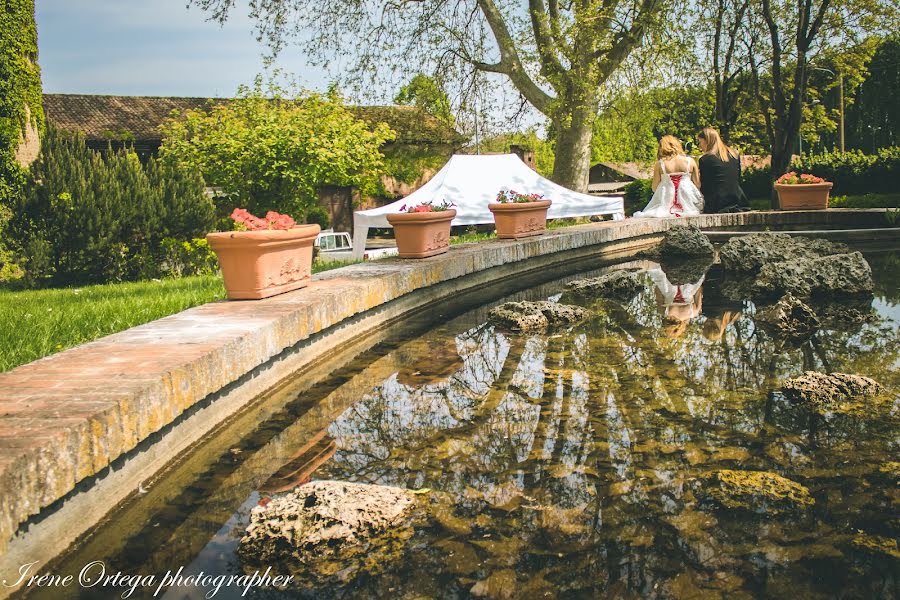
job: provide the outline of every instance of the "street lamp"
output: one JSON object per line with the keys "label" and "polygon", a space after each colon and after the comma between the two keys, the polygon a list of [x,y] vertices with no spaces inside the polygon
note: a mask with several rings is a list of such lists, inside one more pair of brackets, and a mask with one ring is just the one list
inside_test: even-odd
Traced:
{"label": "street lamp", "polygon": [[829,73],[834,77],[838,77],[839,89],[839,113],[840,117],[839,140],[840,153],[845,153],[845,135],[844,112],[844,89],[843,76],[842,72],[835,74],[835,72],[826,68],[810,66],[810,70],[816,70]]}

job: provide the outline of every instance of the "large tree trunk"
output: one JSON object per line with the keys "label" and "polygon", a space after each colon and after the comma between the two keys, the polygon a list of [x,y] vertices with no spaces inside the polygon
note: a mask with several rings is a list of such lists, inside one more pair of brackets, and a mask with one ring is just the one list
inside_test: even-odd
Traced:
{"label": "large tree trunk", "polygon": [[554,119],[553,124],[556,132],[554,169],[552,176],[553,181],[565,187],[583,193],[587,192],[594,121],[596,117],[596,108],[590,105],[578,107]]}

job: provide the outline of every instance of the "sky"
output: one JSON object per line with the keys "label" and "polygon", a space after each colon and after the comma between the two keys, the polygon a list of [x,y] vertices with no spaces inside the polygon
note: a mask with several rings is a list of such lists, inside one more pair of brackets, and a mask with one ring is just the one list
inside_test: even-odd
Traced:
{"label": "sky", "polygon": [[[40,63],[44,91],[48,93],[93,93],[98,94],[220,97],[234,96],[238,85],[252,83],[254,77],[263,70],[263,56],[267,49],[255,40],[252,23],[247,14],[245,0],[241,0],[224,27],[206,20],[206,15],[196,7],[186,8],[187,0],[36,0],[36,9]],[[298,47],[289,47],[280,55],[276,66],[296,76],[309,89],[325,90],[330,79],[321,69],[308,67]]]}

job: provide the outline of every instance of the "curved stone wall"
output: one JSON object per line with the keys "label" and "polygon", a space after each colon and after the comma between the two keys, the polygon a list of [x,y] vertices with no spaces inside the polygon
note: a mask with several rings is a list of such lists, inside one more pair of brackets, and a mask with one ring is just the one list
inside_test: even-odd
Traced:
{"label": "curved stone wall", "polygon": [[498,240],[455,246],[445,255],[421,260],[389,259],[347,267],[317,275],[309,288],[260,301],[211,303],[137,327],[0,374],[0,579],[20,565],[61,551],[150,477],[230,417],[297,371],[353,345],[349,343],[425,306],[524,271],[560,268],[575,259],[631,251],[656,243],[668,227],[691,222],[705,229],[825,229],[886,228],[885,211],[834,210],[708,215],[676,220],[631,219],[557,229],[539,237],[516,241]]}

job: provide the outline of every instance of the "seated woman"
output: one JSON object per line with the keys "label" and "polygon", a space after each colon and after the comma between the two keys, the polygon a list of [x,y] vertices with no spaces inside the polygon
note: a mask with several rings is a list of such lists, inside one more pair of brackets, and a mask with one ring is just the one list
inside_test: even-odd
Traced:
{"label": "seated woman", "polygon": [[661,138],[657,155],[659,160],[655,165],[652,183],[654,194],[650,202],[643,210],[634,213],[633,217],[654,217],[658,218],[692,216],[700,214],[703,206],[703,197],[699,190],[700,176],[697,164],[693,159],[685,155],[681,142],[673,136],[667,135]]}
{"label": "seated woman", "polygon": [[739,212],[749,210],[749,202],[740,186],[741,168],[740,156],[736,151],[726,145],[715,129],[707,127],[701,130],[697,138],[699,147],[704,154],[699,158],[699,167],[701,183],[701,190],[705,199],[704,213],[728,212]]}

